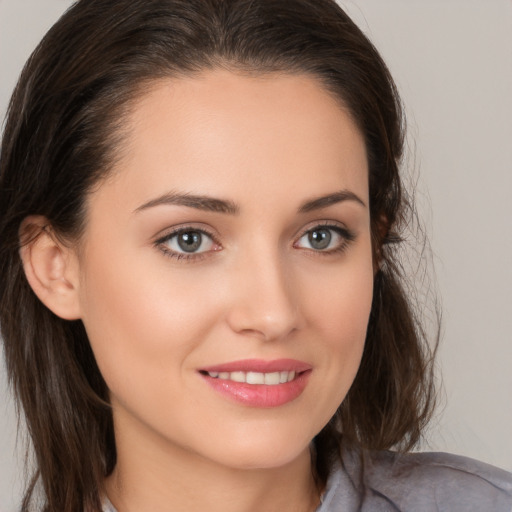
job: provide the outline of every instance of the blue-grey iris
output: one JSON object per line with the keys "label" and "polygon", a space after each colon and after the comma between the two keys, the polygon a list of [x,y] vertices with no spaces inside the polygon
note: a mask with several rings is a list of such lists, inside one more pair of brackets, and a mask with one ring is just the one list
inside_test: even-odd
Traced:
{"label": "blue-grey iris", "polygon": [[202,242],[202,233],[195,231],[189,231],[181,233],[177,236],[177,242],[179,246],[183,251],[191,253],[196,251],[201,246]]}
{"label": "blue-grey iris", "polygon": [[326,249],[330,244],[332,237],[331,231],[328,229],[316,229],[311,231],[308,236],[308,240],[312,248],[319,250]]}

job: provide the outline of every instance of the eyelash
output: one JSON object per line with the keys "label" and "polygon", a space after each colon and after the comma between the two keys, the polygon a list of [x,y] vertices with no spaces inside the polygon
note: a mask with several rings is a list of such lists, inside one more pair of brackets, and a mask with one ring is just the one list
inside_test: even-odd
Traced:
{"label": "eyelash", "polygon": [[[177,260],[192,260],[199,261],[208,256],[209,253],[219,251],[222,247],[212,232],[203,228],[199,228],[192,226],[185,226],[177,229],[156,240],[154,244],[164,255]],[[344,252],[357,236],[351,231],[338,225],[334,225],[326,222],[317,224],[310,228],[302,232],[293,246],[299,249],[302,249],[296,245],[302,238],[311,233],[321,230],[328,230],[333,232],[340,236],[342,240],[335,248],[324,250],[306,249],[316,256],[327,256]],[[203,236],[205,235],[219,248],[196,253],[192,253],[179,252],[168,248],[167,245],[171,240],[180,235],[186,233],[198,233]]]}
{"label": "eyelash", "polygon": [[215,249],[212,251],[206,251],[198,253],[186,253],[178,252],[168,248],[166,245],[174,238],[186,233],[198,233],[211,239],[213,244],[219,247],[221,247],[214,234],[203,228],[199,228],[192,226],[183,226],[169,233],[155,241],[155,245],[164,255],[177,260],[193,260],[198,261],[207,256],[209,252],[215,252],[220,249]]}
{"label": "eyelash", "polygon": [[[342,226],[326,222],[324,223],[318,223],[306,230],[299,236],[298,241],[310,233],[321,230],[329,230],[341,237],[340,243],[334,248],[324,250],[306,249],[311,252],[312,255],[317,256],[326,256],[343,253],[356,238],[355,233]],[[295,247],[298,242],[294,242],[294,247]]]}

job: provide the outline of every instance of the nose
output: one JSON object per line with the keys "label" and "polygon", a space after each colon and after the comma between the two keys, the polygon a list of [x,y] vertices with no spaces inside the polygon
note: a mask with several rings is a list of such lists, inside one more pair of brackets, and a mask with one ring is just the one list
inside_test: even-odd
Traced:
{"label": "nose", "polygon": [[261,252],[244,257],[237,263],[235,271],[231,275],[232,298],[227,316],[228,322],[232,330],[238,333],[259,338],[266,341],[284,339],[299,327],[299,315],[298,298],[294,284],[293,273],[280,256],[276,249],[265,254]]}

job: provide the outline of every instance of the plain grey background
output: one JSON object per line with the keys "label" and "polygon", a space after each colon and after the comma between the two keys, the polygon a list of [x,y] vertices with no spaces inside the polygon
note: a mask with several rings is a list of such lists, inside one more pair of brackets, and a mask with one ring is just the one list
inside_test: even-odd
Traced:
{"label": "plain grey background", "polygon": [[[418,204],[426,222],[434,253],[438,286],[443,302],[443,338],[438,359],[444,382],[444,402],[430,428],[425,449],[463,454],[512,470],[512,199],[512,2],[508,0],[355,0],[339,1],[374,42],[388,64],[397,82],[407,109],[409,124],[410,165],[418,174]],[[9,97],[24,62],[47,29],[70,4],[70,0],[0,0],[0,114],[3,118]],[[20,453],[16,453],[16,425],[12,402],[6,388],[4,367],[0,365],[0,512],[12,512],[19,499],[22,465]]]}

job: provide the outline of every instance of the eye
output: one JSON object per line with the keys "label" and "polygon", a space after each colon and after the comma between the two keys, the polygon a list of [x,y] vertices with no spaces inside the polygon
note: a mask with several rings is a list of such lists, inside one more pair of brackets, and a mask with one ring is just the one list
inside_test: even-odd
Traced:
{"label": "eye", "polygon": [[316,251],[329,253],[344,249],[350,241],[351,241],[355,238],[353,234],[347,230],[339,226],[325,225],[327,226],[317,226],[303,234],[295,245],[296,247],[308,249]]}
{"label": "eye", "polygon": [[202,230],[189,228],[184,228],[173,232],[158,240],[156,244],[163,252],[172,257],[181,258],[191,258],[197,255],[211,251],[218,250],[219,247],[213,239],[211,235]]}

